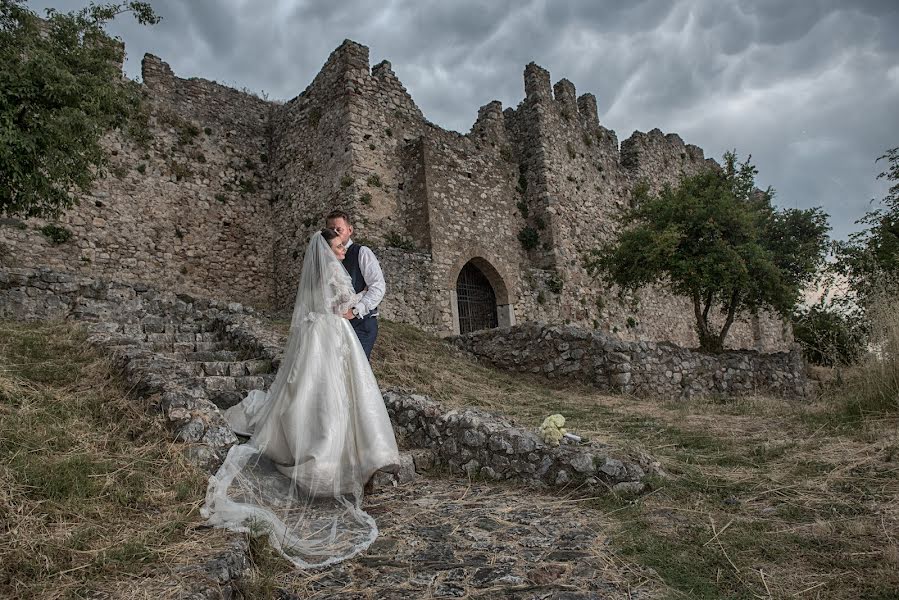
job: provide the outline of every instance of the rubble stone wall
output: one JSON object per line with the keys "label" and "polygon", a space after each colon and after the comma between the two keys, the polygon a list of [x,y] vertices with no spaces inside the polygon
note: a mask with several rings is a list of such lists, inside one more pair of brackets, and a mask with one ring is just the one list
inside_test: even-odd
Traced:
{"label": "rubble stone wall", "polygon": [[729,397],[764,393],[793,398],[806,396],[807,386],[805,366],[798,348],[794,347],[789,352],[765,353],[744,350],[710,354],[684,348],[667,343],[625,341],[575,326],[554,326],[538,323],[528,323],[513,327],[483,331],[453,338],[457,346],[502,368],[516,371],[542,374],[550,378],[563,378],[591,384],[598,389],[649,397],[675,398],[706,397]]}
{"label": "rubble stone wall", "polygon": [[[51,267],[56,270],[104,277],[115,280],[149,282],[163,288],[267,305],[271,302],[273,285],[271,250],[272,243],[266,172],[268,149],[266,123],[272,103],[207,80],[176,78],[164,62],[148,54],[142,64],[147,111],[147,140],[142,143],[118,131],[103,140],[111,155],[108,173],[76,207],[55,221],[7,219],[0,221],[0,267]],[[48,224],[63,228],[71,234],[67,241],[55,242],[40,231]]]}

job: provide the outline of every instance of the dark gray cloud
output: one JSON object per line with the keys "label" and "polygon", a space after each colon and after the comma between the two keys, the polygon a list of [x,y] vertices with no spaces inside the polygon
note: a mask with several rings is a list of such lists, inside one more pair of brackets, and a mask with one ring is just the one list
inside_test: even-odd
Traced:
{"label": "dark gray cloud", "polygon": [[[292,98],[307,86],[332,50],[348,37],[370,47],[372,63],[387,58],[427,117],[445,128],[468,131],[480,106],[496,98],[513,107],[523,96],[522,70],[532,60],[550,70],[554,81],[565,77],[574,82],[579,91],[597,95],[601,121],[624,139],[634,131],[660,127],[704,148],[707,156],[720,157],[728,148],[753,156],[761,184],[776,187],[780,205],[795,207],[822,206],[831,214],[835,238],[848,235],[873,198],[883,197],[886,188],[873,159],[899,143],[899,5],[895,0],[827,0],[791,2],[780,0],[603,0],[397,0],[377,2],[367,0],[273,1],[255,4],[244,0],[153,0],[153,5],[165,21],[150,29],[121,17],[110,29],[125,40],[129,56],[127,72],[138,77],[140,58],[147,51],[161,56],[179,76],[208,78],[282,99]],[[52,6],[68,11],[84,3],[71,0],[30,2],[35,9]]]}

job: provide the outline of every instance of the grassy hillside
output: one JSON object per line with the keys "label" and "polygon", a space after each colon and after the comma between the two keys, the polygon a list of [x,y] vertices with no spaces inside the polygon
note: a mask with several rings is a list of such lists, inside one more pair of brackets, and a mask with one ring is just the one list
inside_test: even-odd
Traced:
{"label": "grassy hillside", "polygon": [[[896,413],[857,414],[848,421],[841,400],[788,401],[757,397],[724,403],[645,400],[601,394],[592,389],[494,369],[474,361],[439,340],[408,326],[385,322],[372,361],[381,386],[399,386],[432,396],[450,406],[475,405],[511,415],[534,427],[549,413],[562,412],[574,431],[627,450],[644,449],[658,458],[672,477],[657,482],[649,493],[637,498],[614,497],[578,498],[575,490],[561,490],[559,502],[600,508],[611,523],[610,544],[621,560],[646,567],[633,572],[651,573],[679,598],[894,598],[899,585],[899,442]],[[183,465],[161,429],[159,419],[133,398],[102,356],[87,348],[79,330],[60,324],[25,325],[0,322],[0,597],[82,597],[99,590],[115,597],[167,597],[178,566],[221,545],[222,533],[198,528],[205,479]],[[282,562],[272,561],[267,569],[284,569]]]}
{"label": "grassy hillside", "polygon": [[381,386],[403,386],[435,397],[449,405],[477,405],[517,417],[523,424],[537,426],[547,414],[561,411],[574,431],[622,448],[642,448],[658,458],[672,477],[639,499],[608,497],[594,499],[616,523],[611,542],[624,558],[651,567],[678,597],[709,598],[805,597],[810,598],[896,598],[899,581],[899,416],[894,412],[858,416],[851,398],[832,394],[814,401],[750,398],[723,403],[700,401],[651,401],[601,394],[591,389],[524,374],[501,372],[469,359],[446,344],[411,327],[385,321],[372,362]]}
{"label": "grassy hillside", "polygon": [[222,549],[225,539],[220,531],[198,530],[197,512],[205,493],[205,478],[184,464],[161,428],[161,420],[127,392],[127,387],[111,370],[108,362],[85,344],[83,332],[68,324],[27,324],[0,322],[0,598],[80,598],[104,593],[117,598],[175,598],[180,577],[176,569]]}

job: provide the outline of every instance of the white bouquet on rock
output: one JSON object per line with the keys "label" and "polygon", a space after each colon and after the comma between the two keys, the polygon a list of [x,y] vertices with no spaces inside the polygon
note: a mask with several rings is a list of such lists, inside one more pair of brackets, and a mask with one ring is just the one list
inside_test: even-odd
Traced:
{"label": "white bouquet on rock", "polygon": [[538,432],[541,438],[546,443],[552,446],[557,446],[561,444],[562,439],[569,439],[575,442],[581,442],[581,437],[567,432],[564,426],[566,421],[564,416],[560,414],[554,414],[546,417],[539,428]]}

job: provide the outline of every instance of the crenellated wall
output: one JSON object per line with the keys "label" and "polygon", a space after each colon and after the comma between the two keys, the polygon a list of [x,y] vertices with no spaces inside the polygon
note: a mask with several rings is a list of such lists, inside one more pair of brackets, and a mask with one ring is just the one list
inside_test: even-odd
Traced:
{"label": "crenellated wall", "polygon": [[[389,287],[380,313],[443,334],[457,333],[456,282],[461,269],[469,260],[483,272],[496,292],[500,325],[529,321],[577,324],[626,341],[669,341],[687,347],[697,343],[688,301],[651,287],[625,298],[590,278],[582,265],[587,251],[618,234],[620,211],[629,205],[634,187],[644,181],[653,189],[714,165],[699,148],[658,130],[634,134],[619,145],[616,133],[601,124],[594,95],[577,93],[574,84],[564,79],[552,85],[550,73],[532,62],[524,70],[524,98],[517,107],[504,109],[496,100],[482,107],[470,131],[463,135],[429,123],[386,60],[370,68],[369,48],[348,40],[335,50],[306,90],[286,103],[271,102],[201,79],[178,79],[164,62],[148,54],[143,63],[144,90],[149,110],[149,141],[142,146],[119,132],[105,140],[113,154],[111,172],[83,202],[57,223],[73,233],[70,240],[55,245],[40,230],[44,221],[0,220],[0,266],[46,267],[125,281],[146,281],[169,289],[235,300],[262,307],[291,307],[306,243],[331,209],[342,208],[354,215],[355,241],[370,245],[381,258]],[[732,327],[729,346],[768,351],[785,349],[792,341],[788,325],[765,314],[741,319]]]}

